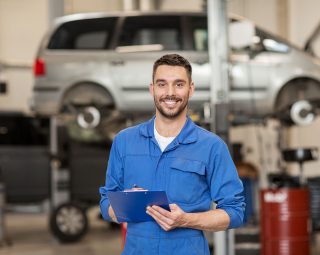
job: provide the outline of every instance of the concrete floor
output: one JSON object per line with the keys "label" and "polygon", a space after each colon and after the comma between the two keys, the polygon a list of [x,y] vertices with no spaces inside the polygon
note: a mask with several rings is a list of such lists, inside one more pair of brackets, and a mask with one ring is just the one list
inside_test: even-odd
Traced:
{"label": "concrete floor", "polygon": [[[97,207],[89,210],[88,216],[90,224],[90,228],[88,232],[81,241],[73,244],[61,244],[52,236],[48,230],[48,217],[47,213],[7,213],[6,217],[7,235],[12,244],[8,245],[4,242],[0,247],[0,255],[70,255],[74,254],[81,255],[116,255],[121,253],[121,233],[120,229],[112,229],[109,225],[98,218],[99,211]],[[320,234],[317,234],[313,239],[312,251],[310,255],[320,255]]]}
{"label": "concrete floor", "polygon": [[0,255],[69,255],[73,254],[82,255],[113,255],[120,254],[121,250],[121,233],[120,229],[113,229],[109,227],[107,223],[98,218],[98,210],[95,208],[89,211],[90,228],[88,232],[81,241],[73,244],[62,244],[55,240],[48,230],[48,215],[45,213],[32,213],[27,214],[15,213],[7,213],[6,219],[7,231],[7,235],[12,244],[9,246],[4,243],[0,248]]}

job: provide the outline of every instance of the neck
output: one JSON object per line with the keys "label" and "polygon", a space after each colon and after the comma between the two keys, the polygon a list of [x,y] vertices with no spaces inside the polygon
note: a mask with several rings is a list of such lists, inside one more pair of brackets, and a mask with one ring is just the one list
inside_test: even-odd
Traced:
{"label": "neck", "polygon": [[157,131],[161,136],[168,137],[174,137],[178,135],[182,129],[185,123],[187,118],[185,114],[181,114],[181,116],[179,116],[173,119],[170,119],[165,117],[160,114],[156,113],[155,126],[155,127]]}

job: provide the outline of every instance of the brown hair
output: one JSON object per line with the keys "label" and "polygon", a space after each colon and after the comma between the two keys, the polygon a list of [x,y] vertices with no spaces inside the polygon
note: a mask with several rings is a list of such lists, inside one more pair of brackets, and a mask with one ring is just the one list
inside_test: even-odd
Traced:
{"label": "brown hair", "polygon": [[154,80],[155,73],[157,69],[160,65],[179,66],[184,67],[187,73],[190,82],[191,80],[192,72],[192,68],[188,60],[181,56],[177,54],[166,54],[168,55],[164,55],[158,59],[154,62],[153,69],[152,80]]}

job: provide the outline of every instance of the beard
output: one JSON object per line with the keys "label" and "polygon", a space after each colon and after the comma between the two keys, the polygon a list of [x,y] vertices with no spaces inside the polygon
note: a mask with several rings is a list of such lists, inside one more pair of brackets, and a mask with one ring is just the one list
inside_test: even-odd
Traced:
{"label": "beard", "polygon": [[[169,119],[173,119],[179,116],[184,112],[187,107],[188,103],[188,100],[183,100],[180,98],[173,96],[168,96],[164,98],[157,100],[154,96],[154,101],[156,108],[162,116],[163,116]],[[161,104],[161,103],[166,100],[172,100],[178,102],[182,102],[179,106],[171,109],[169,108],[167,108]]]}

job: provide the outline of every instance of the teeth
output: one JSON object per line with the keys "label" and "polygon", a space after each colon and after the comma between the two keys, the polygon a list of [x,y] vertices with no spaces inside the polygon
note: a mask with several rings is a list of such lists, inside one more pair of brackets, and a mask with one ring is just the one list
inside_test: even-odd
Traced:
{"label": "teeth", "polygon": [[177,102],[175,101],[169,100],[165,100],[165,103],[171,105],[175,104]]}

